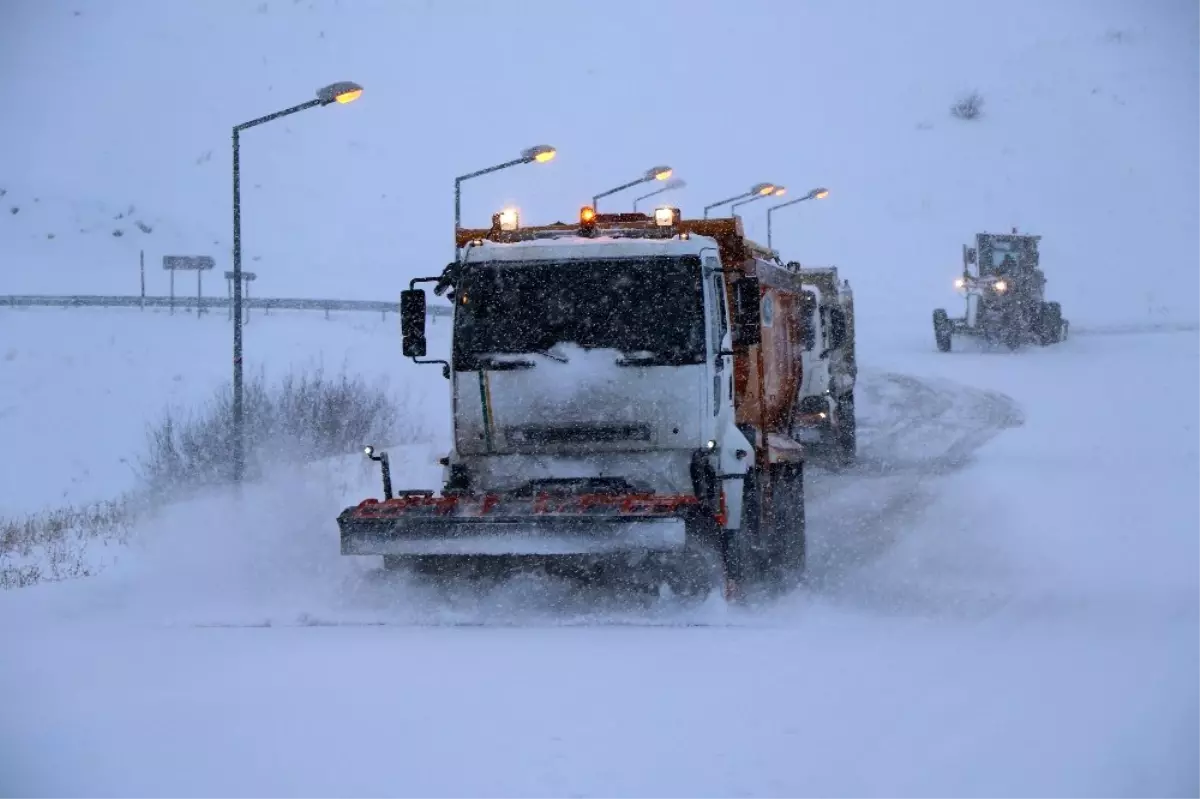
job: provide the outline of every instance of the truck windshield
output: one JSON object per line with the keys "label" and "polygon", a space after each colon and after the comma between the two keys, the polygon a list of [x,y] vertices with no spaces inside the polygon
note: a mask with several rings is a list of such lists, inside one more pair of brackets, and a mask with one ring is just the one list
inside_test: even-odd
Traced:
{"label": "truck windshield", "polygon": [[583,348],[608,348],[666,365],[702,364],[705,356],[705,334],[700,262],[697,256],[651,258],[520,262],[486,262],[467,266],[456,290],[457,309],[454,332],[454,368],[459,371],[482,368],[486,356],[546,352],[560,342],[571,342]]}

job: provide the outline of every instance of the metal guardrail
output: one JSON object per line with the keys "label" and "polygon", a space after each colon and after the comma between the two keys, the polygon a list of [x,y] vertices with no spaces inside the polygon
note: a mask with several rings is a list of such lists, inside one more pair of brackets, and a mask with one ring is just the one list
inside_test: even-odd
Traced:
{"label": "metal guardrail", "polygon": [[[59,295],[0,295],[0,307],[53,307],[70,308],[75,307],[176,308],[187,310],[199,307],[206,309],[229,309],[232,303],[228,298],[184,296],[168,297],[157,296]],[[319,310],[328,313],[332,311],[373,312],[384,314],[399,312],[399,302],[289,298],[246,298],[242,302],[247,309],[266,310]],[[430,316],[451,316],[452,308],[448,305],[430,305],[427,310]]]}
{"label": "metal guardrail", "polygon": [[[0,295],[0,307],[121,307],[138,308],[145,307],[195,309],[198,305],[206,309],[229,309],[231,302],[228,298],[214,297],[178,296],[174,298],[158,296],[60,295]],[[292,298],[244,298],[245,308],[261,310],[320,310],[327,314],[332,311],[371,312],[386,314],[399,312],[399,302]],[[1200,331],[1200,322],[1146,322],[1140,323],[1097,325],[1071,325],[1071,335],[1093,335]],[[452,316],[451,305],[428,305],[427,310],[430,316]]]}

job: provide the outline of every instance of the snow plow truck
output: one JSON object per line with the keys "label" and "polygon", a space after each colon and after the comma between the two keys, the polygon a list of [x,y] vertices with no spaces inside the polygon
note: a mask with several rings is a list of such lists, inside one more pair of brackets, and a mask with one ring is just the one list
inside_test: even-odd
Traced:
{"label": "snow plow truck", "polygon": [[[401,298],[402,353],[418,363],[439,366],[449,385],[454,446],[445,458],[443,490],[392,490],[385,453],[366,452],[383,466],[383,495],[344,510],[338,518],[342,554],[383,556],[384,566],[444,575],[462,568],[536,567],[589,580],[617,574],[656,593],[696,601],[720,591],[733,600],[752,587],[784,591],[800,578],[806,561],[804,448],[794,433],[800,423],[806,302],[804,276],[744,236],[740,218],[684,220],[676,207],[641,213],[600,214],[584,206],[577,221],[523,228],[515,210],[494,215],[491,228],[458,230],[455,260],[436,276],[413,279]],[[427,298],[422,282],[454,305],[449,359],[429,357],[425,331]]]}
{"label": "snow plow truck", "polygon": [[[796,429],[797,436],[816,451],[831,458],[834,466],[853,464],[857,454],[857,422],[854,401],[854,392],[858,370],[856,361],[853,295],[847,280],[839,281],[837,267],[804,267],[796,262],[789,262],[786,268],[801,276],[803,283],[803,319],[802,373]],[[764,316],[770,309],[764,305]]]}
{"label": "snow plow truck", "polygon": [[951,351],[954,334],[981,338],[990,345],[1002,344],[1013,351],[1030,342],[1045,346],[1066,340],[1068,327],[1059,303],[1045,300],[1045,275],[1039,267],[1039,235],[1019,234],[1015,227],[1010,234],[978,233],[975,248],[963,246],[963,271],[954,286],[965,295],[966,305],[964,317],[952,318],[941,307],[932,313],[936,347],[943,352]]}

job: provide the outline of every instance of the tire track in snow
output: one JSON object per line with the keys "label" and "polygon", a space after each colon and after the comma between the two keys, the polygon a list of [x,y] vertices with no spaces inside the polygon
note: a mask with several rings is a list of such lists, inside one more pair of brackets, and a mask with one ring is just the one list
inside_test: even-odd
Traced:
{"label": "tire track in snow", "polygon": [[862,396],[858,463],[837,473],[817,467],[811,471],[807,487],[809,551],[808,568],[803,593],[812,593],[840,602],[874,606],[881,597],[872,595],[870,582],[854,580],[856,573],[875,562],[909,531],[923,523],[922,514],[937,495],[937,478],[968,465],[979,448],[1007,429],[1020,426],[1025,420],[1016,402],[1009,396],[944,380],[883,372],[865,375],[860,382]]}

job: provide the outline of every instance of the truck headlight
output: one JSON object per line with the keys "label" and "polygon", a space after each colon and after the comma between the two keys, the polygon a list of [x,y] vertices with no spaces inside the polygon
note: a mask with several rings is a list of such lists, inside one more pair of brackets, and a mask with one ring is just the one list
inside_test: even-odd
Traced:
{"label": "truck headlight", "polygon": [[954,283],[955,289],[961,290],[965,288],[966,282],[964,278],[960,277],[955,279]]}
{"label": "truck headlight", "polygon": [[997,280],[994,284],[994,289],[999,293],[1005,293],[1008,289],[1008,285],[1006,281],[1002,280]]}

